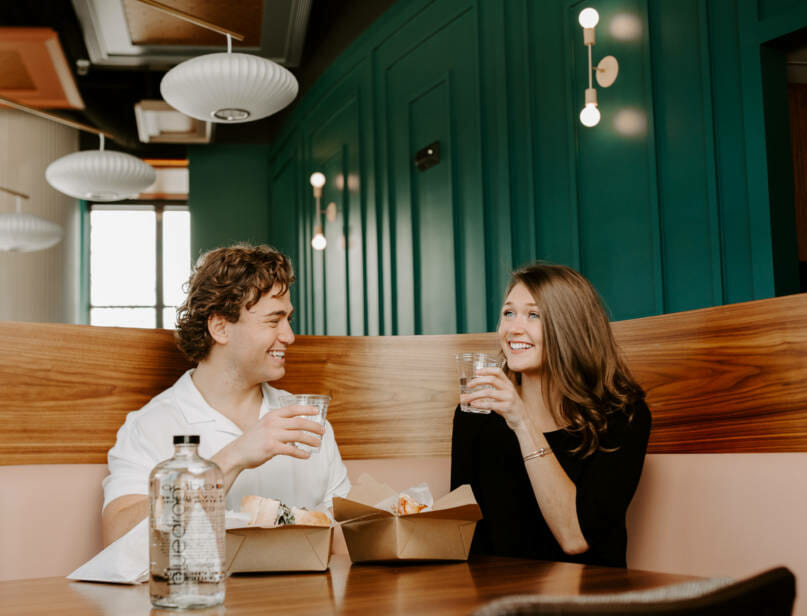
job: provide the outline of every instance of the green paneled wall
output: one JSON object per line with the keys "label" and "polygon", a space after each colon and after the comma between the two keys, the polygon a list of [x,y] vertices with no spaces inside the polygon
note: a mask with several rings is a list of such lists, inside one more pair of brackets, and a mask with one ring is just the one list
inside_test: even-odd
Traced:
{"label": "green paneled wall", "polygon": [[[270,219],[270,209],[268,205],[270,195],[269,162],[269,145],[218,145],[214,146],[189,146],[190,187],[188,204],[191,214],[191,247],[194,260],[203,251],[241,241],[266,242]],[[273,229],[270,235],[273,240],[291,238],[296,235],[296,216],[284,218],[283,211],[295,207],[296,201],[287,202],[279,198],[271,209],[273,213],[272,220],[280,220],[284,226],[283,231]],[[280,242],[283,248],[293,247],[293,242]]]}
{"label": "green paneled wall", "polygon": [[[269,240],[293,256],[301,281],[295,292],[300,332],[325,334],[398,334],[479,331],[494,329],[508,270],[538,257],[572,265],[591,278],[616,320],[765,297],[793,290],[796,259],[785,191],[768,191],[768,162],[785,148],[786,126],[770,127],[774,134],[766,140],[766,108],[775,109],[776,53],[767,65],[762,44],[807,24],[807,3],[767,0],[591,0],[584,3],[601,12],[593,61],[612,53],[620,62],[620,76],[610,89],[597,88],[603,121],[590,130],[577,121],[587,83],[586,52],[576,19],[583,2],[567,0],[401,0],[339,57],[296,107],[270,151],[220,148],[191,152],[191,207],[194,214],[218,212],[194,229],[194,248],[256,234],[263,219]],[[251,170],[237,185],[250,193],[245,210],[227,217],[215,207],[217,178],[232,186],[233,171]],[[308,176],[317,169],[327,176],[321,207],[337,204],[335,222],[316,212]],[[413,165],[415,153],[436,140],[440,146],[441,163],[422,172]],[[310,247],[316,215],[325,227],[329,247],[320,253]]]}
{"label": "green paneled wall", "polygon": [[[699,305],[721,304],[723,297],[720,215],[715,170],[715,147],[712,129],[713,125],[710,60],[707,28],[709,21],[705,0],[686,0],[673,4],[662,0],[649,3],[649,22],[657,25],[650,40],[653,82],[654,151],[657,162],[659,224],[662,238],[660,271],[663,275],[663,309],[668,312],[683,310]],[[676,48],[680,51],[673,55],[664,51]]]}
{"label": "green paneled wall", "polygon": [[[706,139],[711,134],[714,138],[716,178],[715,182],[718,199],[719,234],[721,257],[722,303],[730,303],[771,296],[773,292],[770,259],[763,255],[757,260],[761,263],[759,284],[755,289],[752,244],[752,230],[749,211],[746,158],[746,139],[742,138],[744,130],[744,117],[742,68],[739,59],[740,41],[736,0],[711,0],[702,3],[707,7],[706,22],[709,28],[708,47],[703,48],[710,53],[709,62],[703,69],[709,76],[709,89],[712,99],[712,132],[703,132]],[[760,234],[770,237],[768,228]]]}
{"label": "green paneled wall", "polygon": [[[654,132],[649,124],[654,102],[646,8],[644,0],[604,0],[594,3],[599,12],[602,26],[597,29],[594,63],[603,56],[613,55],[621,60],[618,81],[611,87],[598,89],[599,105],[604,117],[596,128],[585,128],[574,118],[577,147],[575,162],[580,269],[603,295],[614,314],[621,318],[630,318],[663,312],[664,278],[662,274],[660,197],[657,179]],[[587,50],[582,44],[582,28],[571,29],[572,71],[572,108],[579,111],[584,105],[584,91],[587,87]],[[622,16],[630,16],[631,26],[620,39],[608,27]],[[566,12],[566,23],[574,25],[581,9],[590,3],[573,3]]]}

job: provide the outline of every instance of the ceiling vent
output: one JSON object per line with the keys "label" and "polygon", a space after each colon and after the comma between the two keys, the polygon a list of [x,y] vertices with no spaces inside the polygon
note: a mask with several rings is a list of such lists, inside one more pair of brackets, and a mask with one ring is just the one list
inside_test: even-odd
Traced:
{"label": "ceiling vent", "polygon": [[139,140],[144,143],[208,143],[212,140],[213,130],[212,123],[195,119],[181,113],[162,100],[142,100],[134,105]]}

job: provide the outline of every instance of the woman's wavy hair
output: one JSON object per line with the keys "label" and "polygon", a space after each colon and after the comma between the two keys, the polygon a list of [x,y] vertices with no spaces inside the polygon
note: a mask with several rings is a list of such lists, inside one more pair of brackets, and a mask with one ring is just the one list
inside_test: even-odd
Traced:
{"label": "woman's wavy hair", "polygon": [[205,359],[209,354],[214,342],[208,330],[208,318],[217,313],[233,324],[238,321],[242,308],[249,309],[257,303],[263,295],[278,285],[277,293],[282,295],[287,292],[295,278],[290,260],[274,248],[264,245],[254,246],[246,243],[212,250],[200,256],[188,281],[185,285],[187,296],[183,304],[178,308],[175,338],[178,347],[190,361],[197,363]]}
{"label": "woman's wavy hair", "polygon": [[601,437],[607,429],[609,415],[615,412],[625,412],[631,421],[633,404],[644,398],[644,391],[635,381],[615,342],[608,317],[599,295],[588,280],[571,268],[561,265],[538,262],[512,272],[505,298],[518,283],[525,286],[537,305],[543,329],[542,360],[542,390],[545,404],[565,430],[580,434],[581,443],[572,451],[586,457],[601,449]]}

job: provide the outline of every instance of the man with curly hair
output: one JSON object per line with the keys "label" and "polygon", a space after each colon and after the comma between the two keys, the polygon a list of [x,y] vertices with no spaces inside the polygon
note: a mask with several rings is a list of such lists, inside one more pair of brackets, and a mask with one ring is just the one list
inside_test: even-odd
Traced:
{"label": "man with curly hair", "polygon": [[[173,455],[173,434],[200,434],[200,455],[216,462],[224,474],[227,508],[238,510],[243,496],[257,495],[275,498],[290,506],[314,508],[330,507],[333,496],[345,496],[351,487],[329,423],[321,426],[303,416],[317,413],[312,407],[298,406],[279,408],[279,396],[286,393],[267,384],[285,375],[285,352],[295,339],[291,326],[293,310],[288,291],[295,279],[289,259],[271,247],[242,244],[211,251],[201,256],[188,283],[188,296],[178,311],[176,338],[178,347],[196,366],[139,410],[129,413],[108,456],[109,474],[104,481],[103,533],[105,546],[118,539],[148,515],[148,478],[153,466]],[[295,442],[322,448],[313,455],[295,446]]]}

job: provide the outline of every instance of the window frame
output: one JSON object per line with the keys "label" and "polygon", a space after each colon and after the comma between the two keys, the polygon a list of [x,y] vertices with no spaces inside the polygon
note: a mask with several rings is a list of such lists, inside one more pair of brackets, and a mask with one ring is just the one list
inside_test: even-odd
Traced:
{"label": "window frame", "polygon": [[[164,329],[164,320],[163,316],[165,308],[173,306],[164,306],[163,277],[163,214],[167,211],[187,211],[190,215],[190,210],[187,199],[150,199],[144,200],[132,199],[114,202],[86,201],[82,213],[85,219],[82,226],[83,234],[83,259],[85,273],[83,277],[82,310],[85,316],[85,323],[90,324],[90,317],[92,308],[146,308],[155,310],[155,329]],[[156,271],[155,282],[155,305],[93,305],[91,294],[91,278],[92,274],[90,253],[91,247],[91,217],[93,210],[100,211],[153,211],[155,215],[155,267]]]}

